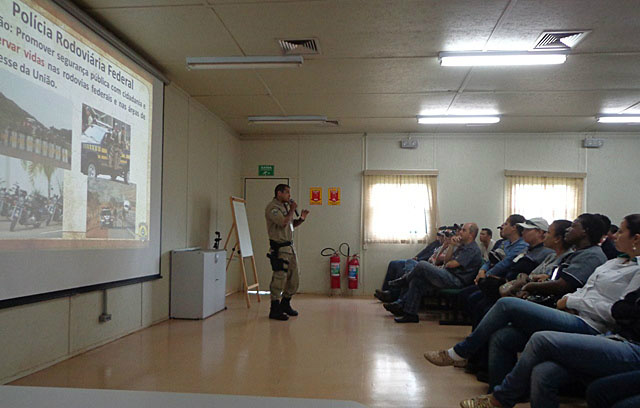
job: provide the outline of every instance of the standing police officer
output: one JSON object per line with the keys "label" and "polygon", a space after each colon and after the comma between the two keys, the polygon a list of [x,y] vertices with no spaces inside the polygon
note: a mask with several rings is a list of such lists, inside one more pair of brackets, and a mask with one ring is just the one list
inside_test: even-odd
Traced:
{"label": "standing police officer", "polygon": [[271,249],[269,255],[273,272],[272,280],[270,285],[271,299],[271,307],[269,318],[279,320],[288,320],[288,316],[297,316],[298,312],[291,308],[290,302],[292,297],[298,289],[299,279],[296,254],[293,245],[293,230],[305,220],[310,211],[304,209],[298,219],[294,219],[294,213],[296,213],[297,205],[290,197],[290,186],[283,184],[278,184],[274,192],[274,198],[267,206],[265,210],[267,229]]}

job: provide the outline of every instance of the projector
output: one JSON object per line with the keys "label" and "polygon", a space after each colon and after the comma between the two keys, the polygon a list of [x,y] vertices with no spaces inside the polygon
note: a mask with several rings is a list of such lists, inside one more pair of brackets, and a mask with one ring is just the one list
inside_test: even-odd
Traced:
{"label": "projector", "polygon": [[418,140],[414,139],[405,139],[407,140],[403,140],[400,142],[401,148],[406,149],[416,149],[418,146]]}

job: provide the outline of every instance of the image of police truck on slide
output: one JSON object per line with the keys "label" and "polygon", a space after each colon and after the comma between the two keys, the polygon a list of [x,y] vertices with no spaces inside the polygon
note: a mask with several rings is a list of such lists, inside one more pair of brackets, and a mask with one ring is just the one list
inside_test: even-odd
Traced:
{"label": "image of police truck on slide", "polygon": [[113,181],[120,177],[126,185],[129,183],[130,154],[128,141],[122,135],[115,131],[112,127],[105,123],[95,122],[86,128],[81,137],[81,169],[82,173],[90,177],[96,178],[100,175],[109,175]]}

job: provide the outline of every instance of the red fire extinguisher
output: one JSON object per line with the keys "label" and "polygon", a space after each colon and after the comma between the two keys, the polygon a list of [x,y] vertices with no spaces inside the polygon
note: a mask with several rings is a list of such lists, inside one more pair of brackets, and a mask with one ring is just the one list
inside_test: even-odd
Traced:
{"label": "red fire extinguisher", "polygon": [[357,253],[351,257],[347,264],[348,270],[348,289],[358,289],[359,270],[360,266]]}
{"label": "red fire extinguisher", "polygon": [[337,251],[332,248],[324,248],[321,252],[321,256],[330,256],[330,273],[331,289],[340,289],[341,284],[340,281],[341,258]]}

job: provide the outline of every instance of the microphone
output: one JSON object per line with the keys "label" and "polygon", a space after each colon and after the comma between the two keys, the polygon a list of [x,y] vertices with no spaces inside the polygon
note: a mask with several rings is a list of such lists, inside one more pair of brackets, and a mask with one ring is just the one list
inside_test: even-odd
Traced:
{"label": "microphone", "polygon": [[[294,211],[296,216],[298,217],[300,216],[296,208]],[[294,203],[294,200],[292,199],[290,199],[290,204]]]}

